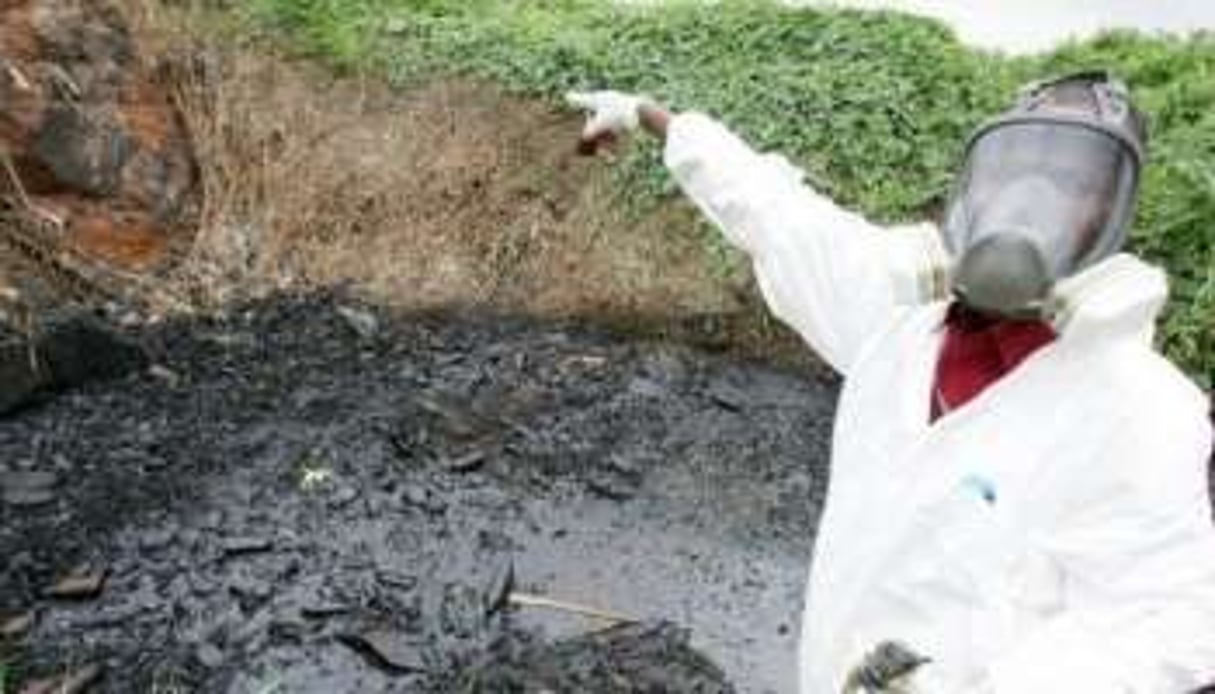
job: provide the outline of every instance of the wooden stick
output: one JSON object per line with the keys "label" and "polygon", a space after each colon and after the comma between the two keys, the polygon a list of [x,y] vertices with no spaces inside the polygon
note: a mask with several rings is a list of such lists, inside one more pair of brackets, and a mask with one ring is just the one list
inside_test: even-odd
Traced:
{"label": "wooden stick", "polygon": [[508,603],[520,607],[532,607],[556,610],[623,624],[636,623],[642,620],[621,613],[613,612],[576,604],[538,595],[514,592],[508,596]]}

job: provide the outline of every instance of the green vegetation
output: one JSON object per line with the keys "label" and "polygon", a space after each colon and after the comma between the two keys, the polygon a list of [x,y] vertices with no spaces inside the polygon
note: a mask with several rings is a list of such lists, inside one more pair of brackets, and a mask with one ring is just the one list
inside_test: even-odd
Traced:
{"label": "green vegetation", "polygon": [[[948,29],[937,22],[895,14],[789,9],[771,1],[624,5],[588,0],[254,0],[250,12],[257,25],[283,32],[304,52],[325,57],[340,68],[377,71],[405,84],[447,74],[471,74],[494,80],[513,90],[552,99],[569,88],[612,88],[645,92],[683,108],[697,108],[721,117],[757,145],[781,151],[802,163],[817,186],[880,221],[922,217],[939,210],[967,132],[980,120],[1000,109],[1024,80],[1082,67],[1109,67],[1129,80],[1154,122],[1153,162],[1148,172],[1134,240],[1134,249],[1170,268],[1174,293],[1162,338],[1166,350],[1209,388],[1215,378],[1215,36],[1170,41],[1117,32],[1040,57],[1013,59],[963,48]],[[643,204],[669,193],[670,184],[656,164],[655,148],[638,148],[619,170],[624,189]]]}

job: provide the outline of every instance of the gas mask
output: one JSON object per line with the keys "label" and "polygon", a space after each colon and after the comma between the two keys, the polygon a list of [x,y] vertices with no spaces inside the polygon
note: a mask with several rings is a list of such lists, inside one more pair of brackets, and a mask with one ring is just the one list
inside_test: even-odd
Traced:
{"label": "gas mask", "polygon": [[1046,318],[1055,283],[1117,252],[1124,243],[1133,215],[1140,171],[1145,155],[1143,117],[1130,105],[1124,86],[1102,73],[1085,73],[1027,87],[1013,110],[979,128],[967,147],[965,168],[956,185],[942,227],[946,245],[955,258],[951,286],[956,299],[977,311],[1015,318]]}

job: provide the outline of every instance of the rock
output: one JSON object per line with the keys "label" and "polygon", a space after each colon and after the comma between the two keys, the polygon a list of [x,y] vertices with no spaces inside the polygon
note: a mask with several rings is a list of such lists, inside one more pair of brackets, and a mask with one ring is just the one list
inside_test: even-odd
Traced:
{"label": "rock", "polygon": [[273,543],[269,538],[245,536],[237,536],[224,539],[222,543],[222,549],[225,555],[230,556],[236,556],[267,552],[273,548]]}
{"label": "rock", "polygon": [[640,478],[642,471],[642,466],[635,458],[613,453],[608,459],[607,464],[610,469],[621,475],[632,478]]}
{"label": "rock", "polygon": [[127,624],[133,619],[144,612],[144,608],[138,604],[125,603],[118,605],[104,608],[92,612],[79,621],[78,625],[91,628],[106,628],[119,627]]}
{"label": "rock", "polygon": [[0,415],[29,402],[41,391],[61,390],[77,386],[91,380],[117,377],[137,369],[143,364],[145,356],[139,347],[82,307],[68,306],[40,316],[31,328],[31,337],[0,335]]}
{"label": "rock", "polygon": [[228,582],[228,589],[242,601],[242,607],[245,603],[254,604],[259,604],[269,598],[273,592],[271,584],[265,580],[245,573],[241,573],[231,578]]}
{"label": "rock", "polygon": [[28,402],[42,386],[46,380],[46,376],[39,363],[32,345],[22,336],[16,333],[0,332],[0,415],[8,412]]}
{"label": "rock", "polygon": [[660,398],[666,394],[666,388],[660,383],[654,380],[646,378],[635,378],[628,384],[627,389],[630,394],[647,399],[653,399]]}
{"label": "rock", "polygon": [[508,559],[500,564],[491,575],[482,592],[483,604],[486,616],[491,616],[501,611],[508,605],[510,595],[515,585],[514,562]]}
{"label": "rock", "polygon": [[364,339],[372,339],[378,331],[379,325],[374,315],[365,310],[344,306],[337,306],[336,311],[345,321],[350,328],[360,337]]}
{"label": "rock", "polygon": [[94,598],[102,592],[106,576],[105,570],[91,570],[87,568],[82,568],[63,578],[47,589],[46,594],[50,597],[61,599],[82,600]]}
{"label": "rock", "polygon": [[719,406],[728,411],[739,412],[744,409],[747,403],[747,397],[745,393],[735,386],[722,380],[717,380],[710,385],[707,392],[710,399]]}
{"label": "rock", "polygon": [[219,648],[208,642],[199,645],[194,651],[194,659],[205,668],[212,670],[218,669],[224,662],[224,654]]}
{"label": "rock", "polygon": [[427,668],[420,648],[409,635],[385,629],[372,629],[365,631],[339,635],[339,640],[365,657],[375,666],[390,672],[401,673],[409,673],[424,672]]}
{"label": "rock", "polygon": [[339,509],[347,506],[358,498],[360,494],[358,490],[349,486],[342,486],[334,493],[330,500],[330,505],[332,508]]}
{"label": "rock", "polygon": [[216,582],[205,577],[199,574],[196,574],[190,577],[190,587],[193,595],[204,597],[211,595],[217,590],[218,586]]}
{"label": "rock", "polygon": [[39,358],[49,372],[49,386],[54,389],[63,389],[77,386],[92,380],[114,378],[142,369],[147,357],[140,347],[83,307],[67,307],[44,317],[40,322],[36,345]]}
{"label": "rock", "polygon": [[449,396],[439,392],[433,392],[417,397],[417,403],[420,408],[437,419],[443,430],[448,435],[457,439],[466,439],[475,435],[481,430],[483,423],[478,421],[474,415],[466,411]]}
{"label": "rock", "polygon": [[25,613],[8,618],[0,622],[0,639],[10,640],[20,638],[32,628],[36,620],[36,612],[30,611]]}
{"label": "rock", "polygon": [[639,490],[639,485],[637,479],[601,470],[596,470],[591,473],[586,481],[586,485],[589,491],[600,497],[615,501],[626,501],[636,496]]}
{"label": "rock", "polygon": [[163,593],[165,601],[175,604],[180,604],[186,601],[192,594],[192,588],[188,576],[184,573],[179,573],[172,578],[169,583],[164,589]]}
{"label": "rock", "polygon": [[376,572],[376,580],[383,585],[401,590],[406,592],[414,590],[417,586],[419,580],[416,576],[389,569],[381,569]]}
{"label": "rock", "polygon": [[267,636],[276,643],[292,642],[296,644],[302,643],[309,630],[309,625],[297,615],[280,615],[271,620],[267,628]]}
{"label": "rock", "polygon": [[325,619],[345,614],[351,611],[350,605],[334,602],[316,602],[300,607],[300,614],[306,618],[313,619]]}
{"label": "rock", "polygon": [[63,676],[34,681],[26,684],[21,690],[21,694],[79,694],[88,690],[92,685],[98,681],[103,673],[101,666],[97,664],[89,664],[74,670]]}
{"label": "rock", "polygon": [[668,624],[619,626],[552,643],[540,641],[513,642],[508,634],[479,662],[466,670],[449,673],[451,679],[443,683],[441,691],[487,694],[494,692],[594,692],[598,694],[623,694],[635,692],[696,692],[702,694],[731,694],[735,691],[719,668],[705,656],[690,647],[687,632]]}
{"label": "rock", "polygon": [[218,530],[223,524],[223,515],[219,510],[214,510],[206,513],[198,519],[198,527],[205,530]]}
{"label": "rock", "polygon": [[148,551],[157,551],[163,549],[172,543],[175,537],[175,532],[171,529],[161,529],[147,532],[141,535],[139,539],[139,545],[141,550]]}
{"label": "rock", "polygon": [[153,377],[165,383],[171,387],[177,386],[181,380],[180,376],[172,370],[164,366],[158,364],[154,364],[148,368],[148,374]]}
{"label": "rock", "polygon": [[138,48],[116,2],[75,0],[13,0],[0,16],[0,35],[6,37],[0,56],[7,69],[0,73],[0,147],[8,151],[27,196],[45,218],[58,220],[59,230],[38,230],[47,242],[126,269],[150,267],[166,258],[170,237],[193,227],[200,191],[196,164],[184,122],[169,90],[138,56]]}
{"label": "rock", "polygon": [[485,605],[480,592],[468,586],[456,584],[447,584],[444,588],[439,608],[439,622],[443,633],[462,639],[468,639],[475,635],[482,624],[486,615]]}
{"label": "rock", "polygon": [[447,503],[439,496],[424,488],[414,487],[407,487],[402,494],[402,500],[405,505],[420,509],[431,515],[442,515],[447,510]]}
{"label": "rock", "polygon": [[21,507],[29,507],[41,505],[51,502],[57,497],[53,489],[57,482],[57,477],[54,473],[41,471],[19,471],[0,474],[0,486],[3,490],[2,499],[6,505]]}
{"label": "rock", "polygon": [[444,468],[450,471],[460,473],[472,472],[483,466],[487,458],[487,454],[485,450],[481,449],[477,449],[454,458],[446,459],[443,464]]}

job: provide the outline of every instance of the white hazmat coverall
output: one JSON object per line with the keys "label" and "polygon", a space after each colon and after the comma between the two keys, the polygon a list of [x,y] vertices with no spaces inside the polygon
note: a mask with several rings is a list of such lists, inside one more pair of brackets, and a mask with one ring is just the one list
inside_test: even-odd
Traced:
{"label": "white hazmat coverall", "polygon": [[914,676],[914,691],[1043,694],[1183,693],[1215,681],[1215,534],[1207,488],[1207,461],[1212,442],[1204,394],[1152,348],[1153,325],[1167,295],[1164,273],[1124,253],[1108,258],[1059,286],[1064,307],[1054,322],[1060,336],[967,404],[930,422],[930,400],[948,300],[946,255],[935,226],[879,229],[803,185],[801,172],[781,157],[756,153],[717,122],[690,112],[671,120],[664,158],[681,188],[733,243],[750,255],[761,290],[772,310],[845,377],[834,432],[829,494],[817,537],[802,623],[800,678],[802,694],[838,694],[848,673],[877,643],[895,639],[933,660]]}

